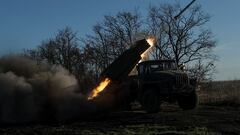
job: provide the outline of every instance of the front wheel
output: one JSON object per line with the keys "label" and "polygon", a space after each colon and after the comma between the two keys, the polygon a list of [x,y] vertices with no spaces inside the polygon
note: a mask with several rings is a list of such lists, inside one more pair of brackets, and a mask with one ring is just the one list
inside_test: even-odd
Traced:
{"label": "front wheel", "polygon": [[198,97],[196,91],[191,92],[189,95],[179,97],[178,102],[179,107],[185,110],[188,110],[196,108],[198,104]]}
{"label": "front wheel", "polygon": [[141,103],[146,112],[151,113],[155,113],[159,112],[160,107],[160,103],[158,95],[156,94],[157,93],[151,90],[147,90],[146,93],[145,91],[142,97],[142,103]]}

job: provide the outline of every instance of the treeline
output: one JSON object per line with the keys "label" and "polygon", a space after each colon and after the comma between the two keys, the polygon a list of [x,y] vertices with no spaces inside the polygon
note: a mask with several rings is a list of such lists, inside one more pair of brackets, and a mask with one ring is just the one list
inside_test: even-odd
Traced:
{"label": "treeline", "polygon": [[36,49],[25,50],[24,55],[40,62],[48,62],[46,63],[61,65],[75,75],[79,82],[81,89],[86,91],[95,84],[102,70],[106,68],[109,64],[121,54],[133,43],[137,40],[150,36],[154,36],[156,39],[156,45],[153,49],[150,55],[149,59],[174,59],[178,65],[183,64],[184,63],[192,76],[199,78],[199,80],[210,80],[215,70],[214,62],[217,58],[212,52],[216,45],[216,42],[210,30],[204,27],[210,19],[209,15],[203,12],[200,5],[196,5],[190,8],[183,14],[176,19],[174,18],[182,8],[179,4],[162,4],[162,5],[150,7],[147,16],[142,16],[138,11],[130,12],[120,12],[115,15],[111,15],[105,16],[101,22],[93,26],[93,34],[83,37],[79,37],[77,33],[69,27],[59,30],[56,36],[43,41]]}

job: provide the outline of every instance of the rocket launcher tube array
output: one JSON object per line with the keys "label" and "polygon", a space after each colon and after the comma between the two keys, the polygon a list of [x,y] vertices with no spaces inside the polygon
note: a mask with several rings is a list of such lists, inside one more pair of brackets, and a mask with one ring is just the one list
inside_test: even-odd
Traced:
{"label": "rocket launcher tube array", "polygon": [[141,59],[141,54],[143,54],[147,49],[151,47],[151,46],[147,41],[146,39],[143,39],[138,41],[122,54],[105,69],[101,74],[101,78],[109,78],[112,80],[121,80],[127,77],[128,75],[132,70],[138,63],[142,58]]}

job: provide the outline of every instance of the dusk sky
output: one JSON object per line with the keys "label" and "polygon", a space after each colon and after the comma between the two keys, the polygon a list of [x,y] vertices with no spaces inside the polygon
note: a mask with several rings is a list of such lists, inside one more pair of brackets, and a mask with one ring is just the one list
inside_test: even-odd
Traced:
{"label": "dusk sky", "polygon": [[[177,0],[0,0],[0,56],[7,54],[20,52],[25,48],[35,48],[44,40],[54,36],[58,30],[68,26],[74,30],[78,31],[80,37],[83,37],[87,34],[91,34],[93,25],[103,20],[103,15],[114,15],[120,11],[132,11],[137,8],[142,15],[143,16],[147,14],[147,11],[150,5],[157,5],[161,3],[174,2]],[[219,60],[217,63],[217,70],[218,72],[215,76],[215,80],[227,80],[240,79],[240,60],[238,59],[240,56],[240,7],[240,0],[197,0],[197,3],[201,4],[204,11],[212,16],[210,21],[206,26],[213,32],[218,44],[214,52],[219,56]],[[179,0],[182,6],[182,7],[187,4],[192,0]]]}

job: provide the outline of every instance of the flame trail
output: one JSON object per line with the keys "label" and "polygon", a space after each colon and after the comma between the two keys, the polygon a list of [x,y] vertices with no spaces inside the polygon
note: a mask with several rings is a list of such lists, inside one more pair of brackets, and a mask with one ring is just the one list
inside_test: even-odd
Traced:
{"label": "flame trail", "polygon": [[141,58],[142,58],[139,62],[139,63],[143,61],[144,59],[145,58],[146,58],[148,54],[151,49],[155,44],[155,38],[153,37],[149,37],[151,38],[146,39],[149,45],[150,45],[150,49],[149,47],[142,55],[141,53]]}
{"label": "flame trail", "polygon": [[104,80],[100,82],[100,83],[97,87],[93,89],[89,97],[88,96],[88,100],[91,100],[98,96],[98,94],[106,88],[111,81],[109,78],[105,78]]}

